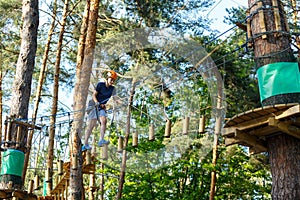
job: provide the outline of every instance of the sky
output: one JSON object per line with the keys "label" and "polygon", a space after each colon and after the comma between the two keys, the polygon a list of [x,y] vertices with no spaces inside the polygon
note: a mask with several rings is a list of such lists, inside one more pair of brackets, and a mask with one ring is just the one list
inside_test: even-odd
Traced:
{"label": "sky", "polygon": [[248,0],[216,0],[215,4],[208,10],[208,14],[207,14],[209,18],[214,20],[211,26],[211,28],[215,30],[219,30],[220,33],[222,33],[231,28],[232,26],[233,25],[228,25],[223,22],[224,18],[224,16],[227,16],[226,8],[239,7],[243,7],[247,8],[248,6]]}

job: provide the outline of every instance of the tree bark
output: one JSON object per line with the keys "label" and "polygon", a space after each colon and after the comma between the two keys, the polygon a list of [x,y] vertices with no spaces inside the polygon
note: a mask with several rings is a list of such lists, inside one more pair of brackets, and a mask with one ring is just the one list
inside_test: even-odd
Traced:
{"label": "tree bark", "polygon": [[31,89],[32,76],[34,67],[36,51],[37,47],[37,32],[39,20],[38,5],[38,0],[23,0],[22,13],[23,25],[21,35],[21,44],[19,57],[17,63],[16,73],[15,78],[12,89],[12,94],[10,115],[16,115],[19,117],[27,119],[28,115],[28,108]]}
{"label": "tree bark", "polygon": [[[17,116],[18,118],[27,119],[28,117],[28,109],[31,89],[31,85],[36,53],[37,45],[37,33],[39,21],[38,0],[23,0],[22,7],[22,16],[23,24],[21,34],[21,40],[20,53],[18,58],[15,77],[12,89],[12,94],[10,114],[12,116]],[[22,188],[23,182],[22,177],[12,175],[9,179],[10,174],[5,175],[5,174],[1,176],[1,187],[5,188],[5,184],[11,181],[15,184],[18,185],[21,183],[20,187]],[[20,150],[24,152],[26,148],[27,131],[24,129],[21,134],[24,139],[20,145]],[[10,138],[15,138],[16,132],[16,127],[12,127],[11,135]],[[11,145],[10,148],[16,148],[15,145]],[[4,182],[3,178],[7,179]],[[17,186],[16,189],[20,186]]]}
{"label": "tree bark", "polygon": [[[255,59],[257,68],[259,68],[271,63],[282,62],[296,62],[290,44],[290,36],[287,24],[286,25],[285,14],[281,0],[262,0],[264,1],[249,0],[251,31]],[[276,136],[269,136],[266,140],[270,157],[271,170],[273,179],[272,180],[272,200],[291,200],[300,199],[299,184],[300,165],[299,161],[300,149],[300,142],[299,140],[281,132],[277,132]],[[262,106],[286,103],[299,103],[300,93],[288,93],[286,94],[274,95],[262,101]]]}
{"label": "tree bark", "polygon": [[[282,62],[297,62],[293,54],[290,43],[290,36],[289,31],[286,24],[285,17],[285,13],[281,1],[277,0],[264,0],[262,4],[253,0],[249,0],[250,14],[253,15],[251,23],[252,41],[254,44],[254,52],[256,65],[257,69],[263,66],[271,63]],[[266,99],[261,103],[265,106],[269,105],[290,103],[299,102],[300,93],[293,94],[282,94],[273,96]],[[275,17],[276,8],[278,8],[278,11],[280,19],[281,20],[277,22],[280,24],[280,28],[278,29],[275,22],[277,21]],[[274,5],[273,6],[274,2],[277,2],[278,6]],[[264,40],[263,37],[267,37]]]}
{"label": "tree bark", "polygon": [[[53,7],[52,22],[50,28],[48,32],[48,36],[44,54],[42,64],[40,71],[39,79],[35,99],[34,106],[34,110],[32,116],[32,123],[35,124],[38,110],[39,104],[41,97],[42,88],[46,70],[46,68],[51,41],[53,33],[55,26],[56,19],[57,0],[53,1]],[[29,134],[27,143],[28,149],[25,155],[24,165],[23,180],[25,180],[28,165],[33,135],[35,130],[33,129],[32,129]]]}
{"label": "tree bark", "polygon": [[62,15],[61,27],[59,35],[57,47],[55,67],[54,76],[54,83],[53,90],[52,107],[50,120],[49,141],[48,151],[47,164],[47,169],[49,170],[49,174],[50,178],[47,183],[47,195],[51,196],[51,192],[53,185],[53,178],[52,180],[53,172],[54,148],[55,128],[57,110],[58,102],[59,80],[60,68],[61,56],[63,40],[64,36],[65,28],[67,22],[68,8],[69,4],[69,0],[65,0],[64,2],[63,17]]}
{"label": "tree bark", "polygon": [[137,82],[133,81],[132,86],[130,93],[130,96],[128,102],[127,112],[126,131],[124,143],[124,146],[122,154],[122,159],[120,175],[119,179],[118,190],[116,198],[117,200],[121,199],[122,195],[123,186],[125,181],[125,175],[127,156],[127,152],[126,150],[128,143],[130,135],[130,126],[131,112],[133,100],[134,95],[135,91],[136,83]]}
{"label": "tree bark", "polygon": [[[97,24],[99,4],[99,0],[88,0],[84,19],[82,23],[80,40],[78,52],[77,56],[76,77],[77,78],[75,86],[73,99],[74,105],[73,107],[74,111],[74,121],[72,127],[70,141],[71,166],[70,167],[70,187],[68,199],[71,200],[84,200],[84,191],[82,179],[82,166],[81,139],[84,115],[86,107],[86,101],[88,93],[89,86],[92,69],[96,39]],[[86,29],[86,40],[83,34],[84,34]],[[85,25],[88,24],[87,31]],[[84,55],[82,53],[84,49]]]}
{"label": "tree bark", "polygon": [[268,148],[270,152],[270,159],[272,178],[273,185],[272,186],[272,200],[293,200],[300,199],[300,175],[299,171],[300,161],[300,140],[290,136],[283,134],[279,134],[281,135],[274,136],[268,139]]}

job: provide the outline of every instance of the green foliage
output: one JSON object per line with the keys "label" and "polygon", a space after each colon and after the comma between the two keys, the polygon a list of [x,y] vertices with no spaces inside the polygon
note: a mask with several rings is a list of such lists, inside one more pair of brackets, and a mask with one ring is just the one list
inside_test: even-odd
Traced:
{"label": "green foliage", "polygon": [[[171,200],[180,199],[190,200],[195,199],[204,200],[209,198],[210,182],[210,174],[212,170],[217,170],[218,177],[217,182],[217,187],[215,199],[270,199],[271,182],[270,173],[265,161],[267,158],[263,155],[248,156],[244,149],[237,146],[219,149],[219,157],[217,165],[215,168],[211,165],[210,154],[204,159],[199,159],[197,152],[193,150],[195,146],[191,146],[182,158],[177,160],[171,164],[151,171],[140,173],[126,172],[125,183],[123,191],[123,199],[129,200],[132,199],[148,199],[163,200],[167,199]],[[116,191],[112,188],[117,188],[117,179],[113,176],[109,176],[106,182],[105,189],[105,195],[112,198],[116,195]],[[113,168],[107,167],[101,173],[118,175],[118,171]],[[150,147],[155,144],[147,142]]]}
{"label": "green foliage", "polygon": [[157,27],[161,28],[166,27],[170,27],[175,30],[181,33],[189,32],[193,34],[198,35],[202,34],[204,30],[209,28],[207,25],[209,21],[206,17],[197,14],[201,11],[202,12],[207,9],[209,6],[213,5],[214,1],[205,1],[201,0],[195,1],[184,1],[180,0],[172,1],[163,0],[145,1],[139,1],[125,0],[127,15],[130,16],[132,21],[143,26],[150,27]]}
{"label": "green foliage", "polygon": [[218,166],[220,167],[218,171],[218,184],[222,184],[222,186],[217,186],[217,199],[263,199],[271,199],[270,195],[271,187],[271,177],[267,163],[264,162],[267,158],[262,154],[249,157],[243,148],[236,146],[232,146],[222,150],[219,157],[218,162]]}
{"label": "green foliage", "polygon": [[[175,199],[192,200],[209,199],[211,172],[216,169],[218,175],[217,184],[216,199],[270,199],[270,173],[265,161],[266,155],[248,156],[244,149],[236,146],[231,148],[222,147],[219,151],[219,158],[216,168],[211,163],[211,151],[204,158],[199,156],[199,151],[204,145],[200,139],[205,135],[197,135],[194,142],[189,145],[178,159],[173,151],[168,155],[172,162],[163,165],[159,157],[151,162],[144,157],[148,153],[165,150],[166,144],[164,137],[164,125],[159,124],[156,128],[156,138],[155,142],[149,142],[147,137],[149,123],[155,121],[164,122],[165,118],[163,111],[172,120],[175,136],[182,130],[182,120],[186,110],[192,110],[190,114],[195,117],[191,122],[191,128],[197,127],[195,118],[201,115],[211,116],[211,111],[209,91],[203,79],[184,58],[163,50],[147,48],[130,52],[126,52],[125,59],[117,57],[111,64],[112,68],[122,74],[131,73],[136,73],[142,77],[153,73],[156,66],[161,66],[171,72],[176,70],[179,79],[168,81],[159,79],[163,72],[156,72],[157,76],[148,82],[142,83],[135,93],[132,114],[132,130],[138,130],[140,135],[138,148],[131,147],[132,138],[129,139],[129,145],[126,150],[132,158],[136,157],[143,158],[143,166],[137,166],[137,170],[144,167],[150,170],[126,171],[123,199],[130,200],[140,199],[171,200]],[[107,1],[101,1],[97,34],[97,41],[100,42],[121,32],[141,27],[171,28],[180,34],[185,33],[190,35],[210,52],[221,44],[221,40],[213,40],[214,35],[207,36],[201,35],[205,30],[209,30],[209,20],[199,14],[209,8],[215,2],[211,1],[164,1],[138,1],[124,0],[126,9],[122,15],[118,16],[116,12],[120,6]],[[254,63],[249,52],[245,48],[246,38],[244,33],[238,31],[230,38],[211,56],[223,76],[228,106],[227,118],[255,107],[259,101],[255,74]],[[13,80],[15,64],[17,60],[20,42],[19,36],[21,13],[21,0],[0,0],[0,46],[3,71],[8,71],[7,75],[8,79],[4,87],[10,88],[9,81]],[[61,82],[66,94],[75,82],[74,77],[77,45],[84,4],[72,1],[73,8],[68,20],[64,41],[61,74]],[[113,163],[105,162],[105,168],[97,171],[98,175],[105,174],[105,196],[109,199],[114,199],[117,191],[120,168],[121,155],[117,154]],[[53,80],[53,67],[56,57],[56,43],[60,26],[56,25],[52,40],[48,62],[42,101],[48,108],[52,99],[50,94]],[[47,36],[49,20],[39,29],[39,39],[33,88],[36,88],[45,43]],[[69,130],[65,130],[55,138],[59,145],[55,156],[58,158],[62,156],[68,143]],[[109,127],[111,146],[117,146],[118,135],[125,135],[123,127],[116,123]],[[244,19],[243,10],[229,10],[230,17],[226,18],[227,22],[232,23]],[[121,98],[127,98],[129,81],[120,82],[119,90]],[[139,69],[134,72],[132,66],[137,63],[141,65],[150,65],[155,67],[149,69],[146,73]],[[57,21],[60,20],[63,5],[59,4]],[[41,152],[42,157],[47,157],[47,152],[44,148]],[[40,159],[37,166],[43,166],[45,160]],[[208,127],[213,127],[212,121],[207,120]],[[51,5],[47,13],[53,12]],[[151,164],[159,167],[151,169]],[[33,171],[28,176],[33,178]],[[37,147],[33,147],[33,151],[37,151]],[[100,185],[98,177],[96,185]],[[42,171],[36,172],[42,176]],[[120,123],[127,123],[122,119]],[[178,150],[175,144],[174,151]],[[159,107],[164,109],[156,111]],[[103,59],[96,62],[102,63]],[[210,130],[205,134],[211,134]]]}

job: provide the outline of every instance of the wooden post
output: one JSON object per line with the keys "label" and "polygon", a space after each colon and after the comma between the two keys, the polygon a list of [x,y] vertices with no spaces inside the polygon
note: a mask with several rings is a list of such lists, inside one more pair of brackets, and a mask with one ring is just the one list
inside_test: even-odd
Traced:
{"label": "wooden post", "polygon": [[108,145],[105,145],[101,147],[101,151],[102,155],[101,153],[102,157],[100,157],[104,160],[107,160],[108,158]]}
{"label": "wooden post", "polygon": [[[281,18],[279,12],[278,1],[276,0],[272,0],[272,2],[274,9],[273,7],[274,11],[274,17],[275,27],[276,31],[278,31],[282,30],[281,25]],[[282,34],[278,33],[274,35],[276,36],[274,37],[277,37],[282,36],[280,35]]]}
{"label": "wooden post", "polygon": [[164,137],[169,138],[171,134],[171,120],[169,119],[166,120],[165,130]]}
{"label": "wooden post", "polygon": [[15,140],[16,144],[16,148],[19,148],[21,143],[21,139],[22,129],[20,125],[18,126],[17,127],[17,131],[16,142]]}
{"label": "wooden post", "polygon": [[69,184],[69,180],[66,180],[65,191],[66,195],[66,199],[68,199],[68,190]]}
{"label": "wooden post", "polygon": [[123,137],[121,136],[119,136],[118,141],[118,148],[117,150],[120,154],[123,150]]}
{"label": "wooden post", "polygon": [[46,182],[49,182],[50,180],[50,168],[47,168],[45,171],[45,176]]}
{"label": "wooden post", "polygon": [[73,153],[72,165],[71,165],[74,171],[75,170],[78,168],[78,156],[74,154]]}
{"label": "wooden post", "polygon": [[60,197],[61,200],[65,200],[64,195],[64,189],[63,187],[60,191],[61,196]]}
{"label": "wooden post", "polygon": [[[11,136],[12,123],[10,118],[7,118],[7,130],[5,138],[5,142],[11,141],[10,135]],[[9,146],[7,142],[5,145],[6,147]]]}
{"label": "wooden post", "polygon": [[89,200],[94,200],[94,195],[95,181],[95,174],[90,174],[89,179]]}
{"label": "wooden post", "polygon": [[34,180],[34,190],[38,190],[39,188],[39,176],[37,175],[35,175]]}
{"label": "wooden post", "polygon": [[183,121],[183,135],[187,135],[189,130],[189,123],[190,117],[186,116]]}
{"label": "wooden post", "polygon": [[59,176],[63,175],[63,161],[62,160],[58,160],[57,162],[58,170],[58,175],[61,175]]}
{"label": "wooden post", "polygon": [[29,180],[28,185],[28,194],[32,194],[33,190],[34,181],[33,180]]}
{"label": "wooden post", "polygon": [[138,134],[136,130],[134,133],[133,131],[132,137],[133,141],[132,139],[132,145],[133,147],[137,147],[138,145]]}
{"label": "wooden post", "polygon": [[149,126],[149,141],[151,141],[155,140],[155,130],[154,125],[152,122]]}
{"label": "wooden post", "polygon": [[[252,38],[251,27],[251,21],[248,17],[247,22],[247,26],[246,24],[247,28],[247,36],[248,38]],[[247,46],[250,48],[252,48],[253,44],[253,43],[254,42],[250,41]],[[250,11],[248,9],[246,12],[247,17],[248,16],[250,15]]]}
{"label": "wooden post", "polygon": [[89,151],[86,151],[85,158],[86,165],[88,165],[92,164],[91,151],[87,150]]}
{"label": "wooden post", "polygon": [[258,11],[259,15],[259,19],[261,30],[262,35],[262,39],[266,39],[267,38],[266,31],[265,19],[263,7],[263,4],[260,0],[258,3],[258,7],[260,10]]}
{"label": "wooden post", "polygon": [[[1,139],[1,142],[7,142],[6,141],[7,134],[8,128],[8,118],[6,115],[6,119],[4,123],[4,135],[3,133],[4,136],[3,141]],[[4,144],[6,143],[3,143],[3,146],[6,146]]]}
{"label": "wooden post", "polygon": [[205,121],[206,119],[204,115],[202,115],[199,120],[199,133],[204,133],[205,131]]}

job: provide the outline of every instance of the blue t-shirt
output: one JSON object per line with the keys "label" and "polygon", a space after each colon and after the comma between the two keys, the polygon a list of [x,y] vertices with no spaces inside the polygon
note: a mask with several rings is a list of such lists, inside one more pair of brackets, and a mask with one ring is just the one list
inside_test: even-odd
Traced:
{"label": "blue t-shirt", "polygon": [[106,104],[112,95],[115,95],[115,87],[113,86],[106,87],[106,86],[105,82],[99,82],[96,87],[96,90],[98,93],[96,97],[99,103],[102,104]]}

